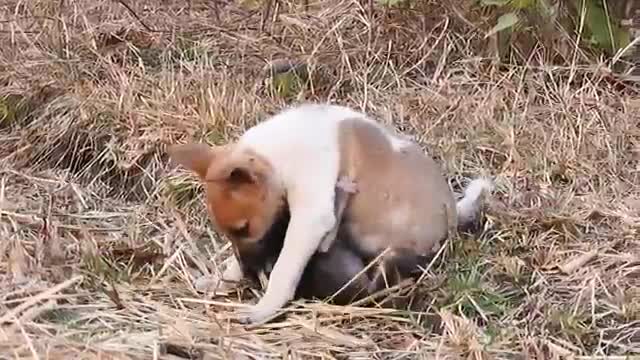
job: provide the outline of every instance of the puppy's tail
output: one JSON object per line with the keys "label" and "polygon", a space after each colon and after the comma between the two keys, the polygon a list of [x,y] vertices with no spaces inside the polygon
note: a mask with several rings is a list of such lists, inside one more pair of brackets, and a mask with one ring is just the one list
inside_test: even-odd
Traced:
{"label": "puppy's tail", "polygon": [[478,178],[471,181],[465,189],[463,197],[457,202],[456,206],[458,218],[458,230],[466,231],[476,225],[479,219],[482,208],[487,195],[493,191],[494,185],[492,181],[486,178]]}

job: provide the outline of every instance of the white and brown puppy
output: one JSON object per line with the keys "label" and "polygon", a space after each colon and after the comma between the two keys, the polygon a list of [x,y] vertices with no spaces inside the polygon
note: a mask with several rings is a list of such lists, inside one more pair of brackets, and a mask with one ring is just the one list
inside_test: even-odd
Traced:
{"label": "white and brown puppy", "polygon": [[[306,104],[288,109],[247,130],[237,142],[215,147],[199,144],[175,145],[168,150],[171,158],[196,173],[205,184],[207,207],[212,221],[217,230],[230,237],[236,256],[229,258],[222,276],[226,281],[239,281],[245,273],[237,255],[268,246],[264,240],[279,222],[286,225],[285,235],[265,293],[259,302],[244,312],[243,321],[256,322],[271,316],[294,297],[301,277],[309,261],[316,252],[326,252],[345,236],[364,258],[374,258],[390,246],[382,266],[402,267],[407,254],[419,255],[428,254],[446,238],[454,233],[458,226],[473,220],[482,194],[492,186],[487,180],[475,180],[468,188],[463,199],[456,204],[452,192],[434,160],[424,154],[418,145],[393,132],[362,113],[346,107],[334,105]],[[356,182],[358,191],[350,197],[340,224],[337,237],[329,235],[336,232],[337,222],[335,205],[336,185],[342,177]],[[383,276],[373,275],[371,289],[380,288]],[[289,221],[282,221],[284,208],[288,213]]]}

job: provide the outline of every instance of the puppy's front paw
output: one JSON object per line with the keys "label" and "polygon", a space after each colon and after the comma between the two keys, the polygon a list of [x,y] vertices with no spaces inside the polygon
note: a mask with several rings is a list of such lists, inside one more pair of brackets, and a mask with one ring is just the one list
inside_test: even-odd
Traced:
{"label": "puppy's front paw", "polygon": [[257,304],[238,311],[238,321],[243,324],[251,324],[260,323],[264,322],[277,315],[279,308],[275,307],[270,307],[262,306],[259,304]]}

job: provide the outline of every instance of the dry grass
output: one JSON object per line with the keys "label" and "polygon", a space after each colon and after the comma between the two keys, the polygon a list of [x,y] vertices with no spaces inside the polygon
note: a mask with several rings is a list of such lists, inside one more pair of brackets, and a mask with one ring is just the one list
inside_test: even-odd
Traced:
{"label": "dry grass", "polygon": [[[424,2],[416,12],[376,10],[374,19],[355,2],[332,0],[304,11],[279,1],[279,21],[263,20],[263,10],[235,5],[205,5],[223,2],[132,1],[147,30],[118,1],[31,1],[11,1],[0,8],[0,111],[0,320],[0,358],[94,359],[205,358],[381,358],[547,358],[573,356],[640,354],[640,97],[637,89],[613,85],[600,67],[583,63],[584,56],[569,46],[572,62],[564,66],[545,65],[549,51],[537,48],[524,66],[494,67],[481,32],[467,24],[472,15],[458,1],[455,10]],[[396,312],[372,307],[338,307],[310,301],[289,305],[286,319],[262,326],[244,327],[232,321],[233,309],[255,300],[256,289],[209,298],[197,293],[192,284],[198,271],[213,271],[228,252],[212,231],[202,207],[198,186],[191,177],[168,166],[163,146],[186,139],[217,142],[236,137],[242,130],[294,100],[336,101],[358,107],[416,137],[441,164],[452,182],[486,171],[497,177],[498,190],[487,211],[488,221],[481,234],[454,239],[410,296],[415,296],[417,310]],[[316,66],[312,84],[289,99],[267,91],[262,67],[268,59],[284,56],[306,59]],[[120,32],[125,42],[107,34]]]}

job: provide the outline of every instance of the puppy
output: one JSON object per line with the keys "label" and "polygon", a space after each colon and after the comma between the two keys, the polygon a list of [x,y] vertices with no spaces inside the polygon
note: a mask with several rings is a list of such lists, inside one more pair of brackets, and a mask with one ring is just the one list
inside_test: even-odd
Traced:
{"label": "puppy", "polygon": [[[263,256],[269,248],[276,248],[266,242],[285,227],[281,251],[270,255],[276,257],[265,294],[257,304],[242,312],[241,321],[259,322],[273,315],[295,296],[302,276],[315,253],[363,259],[365,264],[389,248],[375,274],[369,276],[367,290],[371,292],[397,280],[409,269],[414,269],[419,259],[430,253],[460,225],[473,218],[480,197],[492,184],[479,178],[470,186],[464,199],[456,204],[451,191],[434,160],[424,155],[418,145],[393,132],[362,113],[346,107],[334,105],[304,104],[281,112],[246,131],[237,142],[215,147],[199,144],[174,145],[167,150],[172,159],[193,172],[205,183],[207,208],[214,228],[230,237],[235,256],[228,258],[221,280],[238,281],[246,274],[239,260]],[[342,176],[355,181],[358,191],[350,197],[338,226],[335,208],[336,185]],[[331,253],[335,249],[348,247],[356,251]],[[332,240],[330,233],[338,233]]]}

